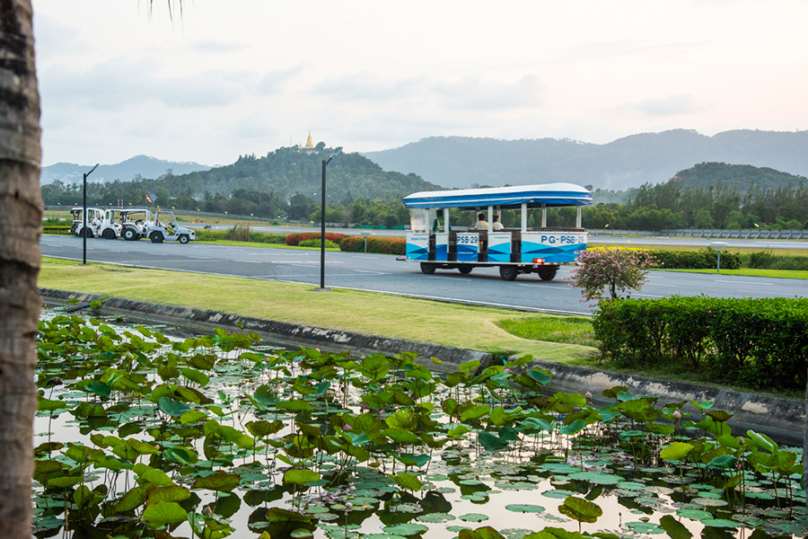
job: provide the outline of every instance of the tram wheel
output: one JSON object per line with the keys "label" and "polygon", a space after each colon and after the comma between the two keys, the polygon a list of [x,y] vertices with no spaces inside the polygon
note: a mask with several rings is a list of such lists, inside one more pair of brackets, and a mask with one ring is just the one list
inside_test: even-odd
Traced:
{"label": "tram wheel", "polygon": [[541,280],[545,281],[549,281],[553,280],[556,275],[558,270],[558,266],[543,266],[538,268],[538,274]]}
{"label": "tram wheel", "polygon": [[508,281],[514,281],[518,274],[518,266],[500,266],[500,275],[503,280]]}

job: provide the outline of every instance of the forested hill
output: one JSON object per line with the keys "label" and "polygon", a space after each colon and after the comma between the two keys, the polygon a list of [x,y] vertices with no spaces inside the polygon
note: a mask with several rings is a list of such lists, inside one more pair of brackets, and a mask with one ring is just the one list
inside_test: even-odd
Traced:
{"label": "forested hill", "polygon": [[[167,181],[166,186],[172,190],[191,190],[194,194],[215,193],[230,194],[240,189],[270,192],[288,199],[296,193],[319,200],[322,174],[322,161],[330,156],[330,151],[302,153],[295,148],[281,148],[262,157],[242,156],[234,164],[213,169],[174,177]],[[380,166],[357,153],[347,153],[336,156],[327,167],[327,196],[329,201],[340,202],[347,198],[387,199],[393,197],[398,198],[417,191],[434,190],[440,188],[424,180],[416,174],[404,174],[396,172],[385,172]]]}
{"label": "forested hill", "polygon": [[647,133],[632,135],[604,144],[594,144],[571,140],[544,139],[532,140],[501,140],[486,138],[448,137],[431,137],[397,148],[363,154],[388,170],[417,173],[428,181],[451,188],[467,188],[475,184],[497,186],[557,182],[569,182],[604,189],[619,190],[667,181],[675,172],[703,162],[724,162],[773,168],[808,177],[808,131],[788,132],[775,132],[744,130],[728,131],[708,137],[693,131],[679,129],[657,133]]}
{"label": "forested hill", "polygon": [[796,187],[808,185],[808,178],[787,173],[765,167],[756,167],[749,165],[735,165],[724,163],[711,162],[698,164],[693,167],[677,172],[672,179],[678,181],[683,189],[690,187],[703,188],[716,187],[720,184],[725,188],[745,193],[753,185],[764,191],[785,187]]}
{"label": "forested hill", "polygon": [[[289,201],[300,206],[319,204],[321,194],[322,160],[331,155],[328,151],[305,153],[298,152],[297,148],[281,148],[262,157],[242,156],[234,164],[203,171],[198,171],[182,175],[166,174],[157,179],[139,179],[129,182],[118,181],[99,183],[89,182],[88,191],[90,204],[115,205],[119,200],[136,205],[149,205],[146,198],[147,193],[155,204],[187,209],[204,209],[208,211],[227,211],[244,215],[251,214],[274,217],[289,212]],[[350,153],[337,155],[327,167],[327,196],[329,205],[348,205],[354,200],[364,199],[401,202],[402,197],[417,191],[435,190],[440,188],[416,175],[385,171],[378,165],[359,154]],[[75,205],[79,199],[79,184],[68,184],[57,181],[41,187],[45,204]]]}

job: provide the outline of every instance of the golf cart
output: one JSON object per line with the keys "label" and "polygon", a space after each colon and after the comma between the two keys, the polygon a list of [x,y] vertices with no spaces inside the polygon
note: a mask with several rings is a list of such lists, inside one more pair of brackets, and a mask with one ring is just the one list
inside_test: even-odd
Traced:
{"label": "golf cart", "polygon": [[152,243],[161,243],[164,241],[178,241],[182,244],[186,244],[190,241],[196,239],[195,231],[185,228],[179,226],[173,211],[161,210],[158,208],[153,222],[148,223],[148,227],[146,234]]}
{"label": "golf cart", "polygon": [[126,241],[135,241],[147,236],[147,227],[152,212],[148,209],[134,208],[119,210],[121,218],[121,224],[122,228],[121,235]]}
{"label": "golf cart", "polygon": [[116,218],[116,213],[120,213],[121,210],[105,208],[101,214],[100,218],[96,223],[96,235],[105,239],[117,239],[121,237],[122,224]]}
{"label": "golf cart", "polygon": [[[87,210],[87,226],[86,237],[91,238],[96,236],[98,224],[103,220],[103,210],[99,208],[89,207]],[[70,211],[72,218],[71,233],[80,238],[84,234],[83,207],[75,206]]]}

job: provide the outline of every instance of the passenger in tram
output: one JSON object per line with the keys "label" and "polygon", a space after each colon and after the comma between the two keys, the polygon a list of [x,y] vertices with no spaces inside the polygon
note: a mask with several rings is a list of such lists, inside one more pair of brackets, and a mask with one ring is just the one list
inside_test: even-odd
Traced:
{"label": "passenger in tram", "polygon": [[503,224],[499,221],[499,215],[494,215],[493,218],[493,223],[492,227],[494,231],[499,231],[504,229],[504,228]]}
{"label": "passenger in tram", "polygon": [[489,223],[485,220],[485,214],[483,213],[479,213],[478,216],[478,220],[475,226],[476,230],[483,231],[487,231],[489,227]]}

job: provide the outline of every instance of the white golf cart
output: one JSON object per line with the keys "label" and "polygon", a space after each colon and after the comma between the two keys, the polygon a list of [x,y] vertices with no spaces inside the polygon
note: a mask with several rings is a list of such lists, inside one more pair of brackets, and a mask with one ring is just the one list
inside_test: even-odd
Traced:
{"label": "white golf cart", "polygon": [[[91,238],[97,236],[98,225],[102,222],[104,216],[104,212],[101,208],[91,207],[87,207],[87,224],[86,237]],[[84,208],[79,206],[74,206],[70,211],[72,218],[71,233],[77,237],[81,237],[85,234],[84,227]]]}
{"label": "white golf cart", "polygon": [[178,241],[182,244],[186,244],[190,241],[196,239],[195,231],[179,226],[173,211],[160,210],[158,207],[154,221],[149,223],[147,229],[146,234],[152,243],[161,243],[164,241]]}
{"label": "white golf cart", "polygon": [[121,236],[128,241],[137,241],[147,236],[147,228],[150,218],[152,212],[148,209],[134,208],[119,210],[121,218],[121,227],[122,225]]}
{"label": "white golf cart", "polygon": [[101,214],[100,219],[96,221],[96,235],[105,239],[117,239],[121,237],[122,225],[120,221],[116,219],[116,213],[118,213],[122,210],[105,208]]}

